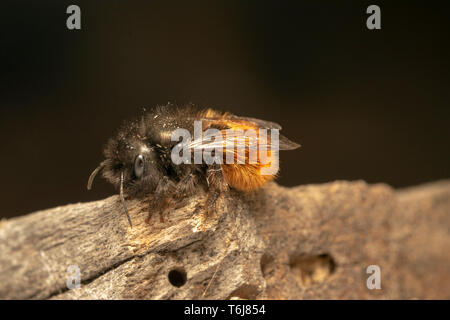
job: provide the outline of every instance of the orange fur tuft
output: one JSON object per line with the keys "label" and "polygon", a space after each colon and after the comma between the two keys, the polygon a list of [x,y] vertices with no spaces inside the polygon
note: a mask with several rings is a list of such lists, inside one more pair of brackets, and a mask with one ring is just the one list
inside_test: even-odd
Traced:
{"label": "orange fur tuft", "polygon": [[[232,187],[238,190],[245,191],[251,191],[259,188],[267,182],[275,178],[277,174],[269,175],[261,175],[261,168],[269,167],[274,164],[279,165],[274,161],[278,161],[278,157],[272,156],[270,150],[267,150],[267,155],[262,155],[261,156],[259,150],[257,156],[256,163],[249,164],[249,149],[246,147],[245,154],[245,163],[241,164],[237,164],[237,151],[234,149],[234,164],[225,164],[225,152],[224,155],[224,162],[221,166],[222,173],[226,182]],[[241,130],[245,131],[249,129],[255,129],[259,137],[258,127],[256,124],[246,120],[228,119],[230,113],[220,113],[208,108],[204,113],[203,116],[208,119],[212,119],[213,120],[206,123],[206,128],[213,127],[223,129],[223,134],[226,135],[226,129],[237,130]],[[269,157],[270,161],[262,161],[263,158]],[[248,146],[249,142],[247,138],[246,145]]]}

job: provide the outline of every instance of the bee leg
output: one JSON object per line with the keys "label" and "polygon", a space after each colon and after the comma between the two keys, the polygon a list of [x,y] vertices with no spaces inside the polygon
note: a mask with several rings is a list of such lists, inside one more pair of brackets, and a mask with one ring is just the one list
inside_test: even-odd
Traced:
{"label": "bee leg", "polygon": [[152,205],[151,206],[152,202],[152,198],[149,199],[148,210],[148,215],[146,219],[145,218],[145,223],[148,224],[150,224],[151,215],[152,215],[151,209]]}
{"label": "bee leg", "polygon": [[160,216],[160,221],[164,224],[164,219],[163,214],[167,209],[170,203],[170,199],[167,195],[172,193],[175,188],[175,183],[167,177],[163,177],[159,182],[157,187],[151,200],[149,207],[149,214],[146,220],[147,225],[150,222],[151,216],[154,212],[158,212]]}
{"label": "bee leg", "polygon": [[215,214],[216,212],[216,207],[217,201],[221,195],[221,193],[219,190],[215,189],[209,193],[205,204],[206,208],[206,212],[207,216],[210,216]]}
{"label": "bee leg", "polygon": [[163,223],[165,222],[164,218],[164,214],[167,209],[169,201],[166,199],[164,199],[162,204],[161,206],[161,210],[159,210],[160,222]]}
{"label": "bee leg", "polygon": [[216,207],[217,201],[228,188],[228,184],[224,181],[221,168],[218,166],[208,169],[206,176],[207,182],[209,189],[208,196],[205,203],[206,211],[206,215],[210,216],[216,213]]}
{"label": "bee leg", "polygon": [[176,187],[174,194],[175,197],[185,197],[190,196],[195,193],[196,178],[194,174],[195,173],[189,173],[183,178],[179,181]]}
{"label": "bee leg", "polygon": [[160,220],[161,223],[165,223],[165,221],[164,216],[171,207],[173,200],[173,198],[169,197],[165,197],[157,200],[158,202],[158,207],[154,206],[152,207],[156,209],[150,210],[149,211],[149,215],[147,219],[149,220],[153,211],[158,211],[159,216]]}

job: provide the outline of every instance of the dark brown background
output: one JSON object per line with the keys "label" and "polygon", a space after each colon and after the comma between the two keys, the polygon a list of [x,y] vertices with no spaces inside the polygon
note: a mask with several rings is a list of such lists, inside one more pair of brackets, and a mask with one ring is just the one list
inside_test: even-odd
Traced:
{"label": "dark brown background", "polygon": [[[1,203],[0,217],[9,217],[62,204],[99,199],[115,192],[104,180],[97,180],[93,192],[86,191],[86,182],[90,173],[102,159],[102,146],[124,119],[135,116],[141,108],[172,102],[179,104],[191,102],[204,107],[213,107],[235,113],[280,122],[285,135],[302,144],[302,149],[281,153],[282,167],[279,183],[289,186],[343,179],[363,179],[371,183],[386,182],[397,188],[449,177],[449,56],[449,12],[444,1],[375,1],[309,1],[304,3],[265,1],[107,1],[73,1],[5,2],[0,5],[1,19],[0,87],[1,181],[0,185]],[[74,2],[82,9],[82,31],[66,30],[66,7]],[[377,3],[382,9],[382,30],[370,31],[365,26],[367,5]]]}

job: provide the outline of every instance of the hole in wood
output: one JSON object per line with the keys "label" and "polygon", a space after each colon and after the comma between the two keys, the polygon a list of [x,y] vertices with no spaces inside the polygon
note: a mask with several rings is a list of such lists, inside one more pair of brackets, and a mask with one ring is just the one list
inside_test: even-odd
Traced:
{"label": "hole in wood", "polygon": [[322,254],[314,256],[303,256],[291,258],[290,263],[290,268],[296,279],[297,283],[301,286],[309,286],[320,283],[324,281],[334,272],[336,268],[336,264],[333,258],[328,254]]}
{"label": "hole in wood", "polygon": [[178,268],[170,271],[168,275],[168,279],[171,284],[176,287],[180,287],[184,285],[187,281],[187,275],[184,269],[180,268]]}

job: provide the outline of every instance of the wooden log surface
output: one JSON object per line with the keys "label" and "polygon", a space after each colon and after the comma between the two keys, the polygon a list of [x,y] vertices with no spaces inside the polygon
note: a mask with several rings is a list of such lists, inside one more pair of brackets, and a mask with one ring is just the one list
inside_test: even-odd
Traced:
{"label": "wooden log surface", "polygon": [[[148,201],[128,200],[128,206],[134,225],[130,229],[117,195],[94,202],[65,205],[0,222],[0,299],[228,299],[233,298],[256,299],[450,299],[450,181],[442,181],[397,191],[384,184],[369,185],[362,181],[349,182],[338,181],[332,183],[285,188],[272,183],[256,193],[244,195],[230,193],[218,202],[216,215],[205,217],[197,208],[205,199],[203,192],[189,199],[167,214],[163,223],[157,214],[152,216],[149,224],[145,223]],[[381,289],[369,289],[367,267],[371,265],[379,266],[381,273]],[[80,271],[80,285],[74,287],[76,276],[75,269]]]}

